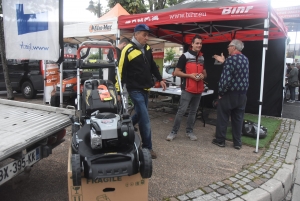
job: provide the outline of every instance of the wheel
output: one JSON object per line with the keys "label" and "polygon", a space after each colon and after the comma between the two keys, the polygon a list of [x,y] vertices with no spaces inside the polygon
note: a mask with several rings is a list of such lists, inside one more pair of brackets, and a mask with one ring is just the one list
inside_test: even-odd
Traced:
{"label": "wheel", "polygon": [[87,179],[89,179],[89,167],[86,161],[83,161],[84,173],[84,177]]}
{"label": "wheel", "polygon": [[58,107],[60,106],[60,102],[59,97],[54,95],[55,96],[51,96],[50,103],[51,106]]}
{"label": "wheel", "polygon": [[23,93],[24,98],[28,99],[32,99],[35,98],[37,92],[36,91],[33,86],[29,81],[25,81],[22,85],[21,89],[22,91],[22,95]]}
{"label": "wheel", "polygon": [[72,154],[71,159],[72,170],[72,174],[73,186],[81,186],[81,170],[80,159],[80,155],[78,154]]}
{"label": "wheel", "polygon": [[144,178],[150,178],[152,175],[152,160],[150,152],[148,149],[143,148],[140,153],[140,163],[141,161],[140,168],[140,173],[143,179]]}

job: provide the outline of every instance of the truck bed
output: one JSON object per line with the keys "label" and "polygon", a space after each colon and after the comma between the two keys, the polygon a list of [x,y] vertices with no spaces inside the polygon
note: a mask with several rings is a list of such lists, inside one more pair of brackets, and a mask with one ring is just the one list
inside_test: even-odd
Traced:
{"label": "truck bed", "polygon": [[28,103],[10,100],[0,99],[0,161],[4,160],[13,154],[19,152],[23,150],[27,147],[43,139],[68,126],[72,124],[68,116],[75,114],[75,110],[60,108],[37,104]]}

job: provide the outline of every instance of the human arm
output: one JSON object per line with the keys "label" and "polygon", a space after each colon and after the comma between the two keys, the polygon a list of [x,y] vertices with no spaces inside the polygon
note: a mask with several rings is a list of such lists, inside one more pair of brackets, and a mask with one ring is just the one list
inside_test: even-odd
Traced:
{"label": "human arm", "polygon": [[220,98],[227,92],[231,82],[232,76],[232,69],[229,61],[228,63],[227,60],[224,63],[224,65],[219,82],[218,89],[219,98]]}
{"label": "human arm", "polygon": [[195,81],[199,81],[200,79],[204,79],[205,75],[203,74],[204,75],[199,74],[199,75],[195,72],[196,73],[187,74],[185,71],[186,59],[185,55],[181,55],[181,56],[178,61],[177,65],[174,72],[174,76],[177,76],[183,78],[189,78],[195,80]]}
{"label": "human arm", "polygon": [[225,58],[222,52],[221,55],[214,55],[213,57],[218,61],[222,63],[224,63],[226,59]]}

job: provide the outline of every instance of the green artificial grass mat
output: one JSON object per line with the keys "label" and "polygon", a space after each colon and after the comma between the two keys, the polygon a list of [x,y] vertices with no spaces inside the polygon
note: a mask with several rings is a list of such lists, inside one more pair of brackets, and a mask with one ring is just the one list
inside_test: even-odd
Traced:
{"label": "green artificial grass mat", "polygon": [[[269,145],[271,140],[273,139],[275,135],[278,130],[281,123],[281,120],[270,117],[263,117],[262,115],[261,120],[261,125],[267,128],[267,136],[264,138],[259,140],[258,148],[265,148]],[[242,136],[242,144],[251,146],[256,147],[256,138],[249,137],[247,136]],[[244,120],[248,120],[253,122],[258,123],[258,115],[248,114],[245,113],[244,118]],[[232,128],[230,127],[227,128],[226,139],[232,141]]]}

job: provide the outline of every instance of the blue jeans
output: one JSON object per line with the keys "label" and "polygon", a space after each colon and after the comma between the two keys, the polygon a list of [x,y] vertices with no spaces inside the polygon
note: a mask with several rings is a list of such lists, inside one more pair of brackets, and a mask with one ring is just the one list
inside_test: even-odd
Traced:
{"label": "blue jeans", "polygon": [[293,87],[289,85],[290,95],[290,100],[295,100],[295,87]]}
{"label": "blue jeans", "polygon": [[139,129],[142,140],[142,147],[147,149],[152,150],[151,130],[150,119],[148,113],[148,92],[138,91],[131,91],[130,90],[129,95],[134,104],[134,107],[135,113],[132,117],[133,126],[134,125],[139,124]]}
{"label": "blue jeans", "polygon": [[182,117],[185,113],[189,105],[190,105],[189,113],[188,115],[186,127],[186,133],[190,133],[193,132],[193,128],[195,123],[196,114],[200,103],[201,97],[202,94],[193,94],[188,92],[184,90],[182,90],[180,101],[180,104],[177,112],[172,130],[172,132],[177,133],[180,127],[180,122],[181,124]]}

